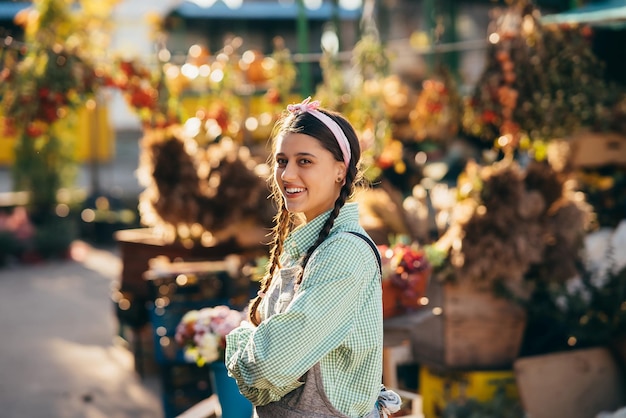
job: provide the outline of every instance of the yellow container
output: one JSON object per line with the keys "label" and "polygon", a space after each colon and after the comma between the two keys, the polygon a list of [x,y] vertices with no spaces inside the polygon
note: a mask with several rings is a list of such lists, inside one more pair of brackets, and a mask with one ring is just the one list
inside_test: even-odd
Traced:
{"label": "yellow container", "polygon": [[422,398],[424,418],[440,418],[447,404],[452,401],[462,401],[470,398],[480,401],[488,401],[492,399],[499,387],[504,386],[507,397],[518,399],[519,397],[513,370],[483,371],[455,371],[437,372],[425,366],[420,367],[419,391]]}
{"label": "yellow container", "polygon": [[[55,124],[54,129],[71,140],[75,147],[75,157],[77,162],[88,162],[94,157],[101,162],[110,161],[115,153],[115,136],[109,122],[107,106],[99,106],[96,111],[81,108],[77,110],[77,117],[73,120],[60,120]],[[13,137],[5,137],[1,129],[4,125],[4,117],[0,113],[0,165],[12,165],[14,161],[14,149],[17,139]]]}

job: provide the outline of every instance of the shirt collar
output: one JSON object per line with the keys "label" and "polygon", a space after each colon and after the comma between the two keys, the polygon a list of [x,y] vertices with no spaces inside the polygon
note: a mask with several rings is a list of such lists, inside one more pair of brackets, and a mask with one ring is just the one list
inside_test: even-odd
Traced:
{"label": "shirt collar", "polygon": [[[297,260],[303,256],[311,245],[315,242],[321,229],[326,221],[331,210],[321,214],[309,222],[299,226],[290,233],[285,242],[284,247],[286,255],[293,260]],[[352,229],[359,224],[359,218],[358,203],[354,202],[350,202],[345,204],[341,209],[331,229],[331,234],[336,231]]]}

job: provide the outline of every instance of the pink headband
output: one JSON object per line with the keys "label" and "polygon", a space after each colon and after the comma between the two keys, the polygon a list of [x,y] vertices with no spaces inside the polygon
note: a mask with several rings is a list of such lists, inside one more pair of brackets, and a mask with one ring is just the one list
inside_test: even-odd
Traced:
{"label": "pink headband", "polygon": [[287,110],[292,113],[298,114],[301,113],[309,113],[314,116],[326,125],[334,135],[339,145],[342,152],[344,162],[347,168],[348,167],[351,159],[351,152],[349,142],[345,134],[339,125],[335,121],[325,114],[317,110],[320,105],[320,101],[312,101],[310,96],[298,104],[291,104],[287,106]]}

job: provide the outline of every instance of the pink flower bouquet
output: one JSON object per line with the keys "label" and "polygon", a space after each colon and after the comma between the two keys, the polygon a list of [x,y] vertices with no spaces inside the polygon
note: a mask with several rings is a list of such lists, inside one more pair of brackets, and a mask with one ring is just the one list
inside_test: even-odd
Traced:
{"label": "pink flower bouquet", "polygon": [[187,360],[201,366],[223,359],[226,335],[241,324],[246,318],[245,312],[235,310],[223,305],[210,307],[190,311],[185,314],[176,328],[175,340],[178,345],[184,348],[184,355]]}

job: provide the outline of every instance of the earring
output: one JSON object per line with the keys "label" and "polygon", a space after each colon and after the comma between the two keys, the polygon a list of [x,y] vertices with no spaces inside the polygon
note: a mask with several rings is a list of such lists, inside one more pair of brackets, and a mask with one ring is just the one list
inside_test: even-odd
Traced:
{"label": "earring", "polygon": [[340,183],[344,180],[340,177],[336,179],[337,184],[338,183]]}

